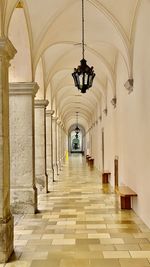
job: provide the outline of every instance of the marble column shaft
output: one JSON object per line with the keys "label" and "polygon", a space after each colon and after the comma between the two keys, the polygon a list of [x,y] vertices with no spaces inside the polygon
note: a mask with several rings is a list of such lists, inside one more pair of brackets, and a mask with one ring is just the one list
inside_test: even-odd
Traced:
{"label": "marble column shaft", "polygon": [[46,147],[47,161],[47,170],[48,178],[49,182],[53,181],[53,162],[52,158],[53,154],[53,150],[52,133],[52,116],[54,113],[54,111],[52,110],[46,110],[46,145],[47,149]]}
{"label": "marble column shaft", "polygon": [[11,166],[10,170],[11,184],[11,206],[14,213],[35,213],[37,210],[37,190],[35,184],[35,157],[34,122],[34,98],[37,91],[38,87],[37,83],[31,82],[33,83],[23,82],[19,82],[17,83],[10,83],[9,87],[10,101],[10,154]]}
{"label": "marble column shaft", "polygon": [[8,75],[9,61],[13,58],[16,52],[15,48],[13,46],[10,41],[6,38],[0,38],[0,263],[6,263],[13,251],[13,218],[10,211],[10,162],[9,139],[9,96]]}
{"label": "marble column shaft", "polygon": [[36,181],[36,185],[39,190],[39,192],[48,192],[48,176],[46,170],[46,108],[49,102],[47,101],[49,100],[35,100],[35,146],[35,171]]}

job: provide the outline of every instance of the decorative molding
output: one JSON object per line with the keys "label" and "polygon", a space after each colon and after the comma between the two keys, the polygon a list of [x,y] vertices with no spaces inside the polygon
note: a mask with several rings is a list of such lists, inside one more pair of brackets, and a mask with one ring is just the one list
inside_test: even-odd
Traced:
{"label": "decorative molding", "polygon": [[31,95],[35,96],[39,88],[38,84],[35,82],[30,82],[32,83],[26,82],[16,82],[12,83],[9,83],[9,94],[12,95]]}
{"label": "decorative molding", "polygon": [[40,100],[41,99],[36,99],[35,98],[34,103],[35,108],[46,108],[48,106],[49,102],[50,101],[42,99]]}
{"label": "decorative molding", "polygon": [[115,96],[113,99],[112,97],[111,104],[112,104],[114,108],[116,108],[117,100],[117,98]]}
{"label": "decorative molding", "polygon": [[52,120],[55,121],[59,120],[58,119],[58,117],[56,116],[52,116]]}
{"label": "decorative molding", "polygon": [[2,56],[6,55],[6,57],[10,60],[14,57],[17,52],[17,51],[11,42],[8,38],[4,37],[5,38],[0,38],[0,56]]}
{"label": "decorative molding", "polygon": [[134,81],[133,78],[129,78],[131,79],[128,79],[124,85],[128,92],[130,94],[133,90]]}
{"label": "decorative molding", "polygon": [[60,125],[61,123],[61,121],[58,117],[57,122],[57,124]]}
{"label": "decorative molding", "polygon": [[55,111],[53,110],[46,110],[46,116],[49,117],[47,116],[52,116],[53,115]]}
{"label": "decorative molding", "polygon": [[16,6],[16,8],[23,8],[23,3],[20,1],[19,1]]}

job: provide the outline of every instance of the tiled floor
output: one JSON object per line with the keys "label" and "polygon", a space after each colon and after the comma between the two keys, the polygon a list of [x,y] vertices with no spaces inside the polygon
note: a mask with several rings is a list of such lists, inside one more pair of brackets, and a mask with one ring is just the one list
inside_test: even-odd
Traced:
{"label": "tiled floor", "polygon": [[58,177],[58,181],[50,187],[51,193],[41,195],[39,199],[39,205],[40,213],[33,215],[27,215],[18,220],[15,229],[15,253],[12,257],[11,262],[0,266],[13,267],[143,267],[150,266],[150,231],[136,215],[133,211],[121,211],[119,205],[118,198],[114,193],[112,188],[106,186],[102,186],[100,177],[96,171],[90,169],[86,164],[85,159],[80,156],[75,155],[70,158],[69,162],[65,163],[63,170]]}

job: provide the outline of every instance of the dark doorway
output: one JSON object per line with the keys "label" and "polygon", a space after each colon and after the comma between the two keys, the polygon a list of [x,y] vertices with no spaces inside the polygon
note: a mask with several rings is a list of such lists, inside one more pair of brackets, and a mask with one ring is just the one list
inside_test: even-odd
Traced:
{"label": "dark doorway", "polygon": [[115,188],[119,187],[118,186],[119,182],[118,178],[119,180],[119,174],[118,176],[119,170],[119,161],[117,156],[116,155],[114,162],[114,176],[115,180],[114,178]]}
{"label": "dark doorway", "polygon": [[104,129],[102,129],[102,172],[104,172]]}

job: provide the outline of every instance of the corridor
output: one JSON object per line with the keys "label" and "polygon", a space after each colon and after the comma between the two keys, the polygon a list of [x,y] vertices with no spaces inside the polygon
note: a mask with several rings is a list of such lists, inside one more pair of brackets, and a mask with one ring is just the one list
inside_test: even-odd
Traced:
{"label": "corridor", "polygon": [[150,231],[133,211],[121,211],[119,205],[119,198],[114,194],[113,189],[106,185],[102,186],[100,174],[94,169],[90,169],[85,160],[81,155],[76,154],[69,157],[69,160],[64,163],[63,169],[58,177],[56,182],[49,188],[50,192],[47,194],[41,194],[39,198],[39,213],[35,215],[23,215],[20,219],[15,218],[15,255],[12,256],[10,262],[6,264],[1,264],[0,267],[91,267],[143,267],[150,266]]}

